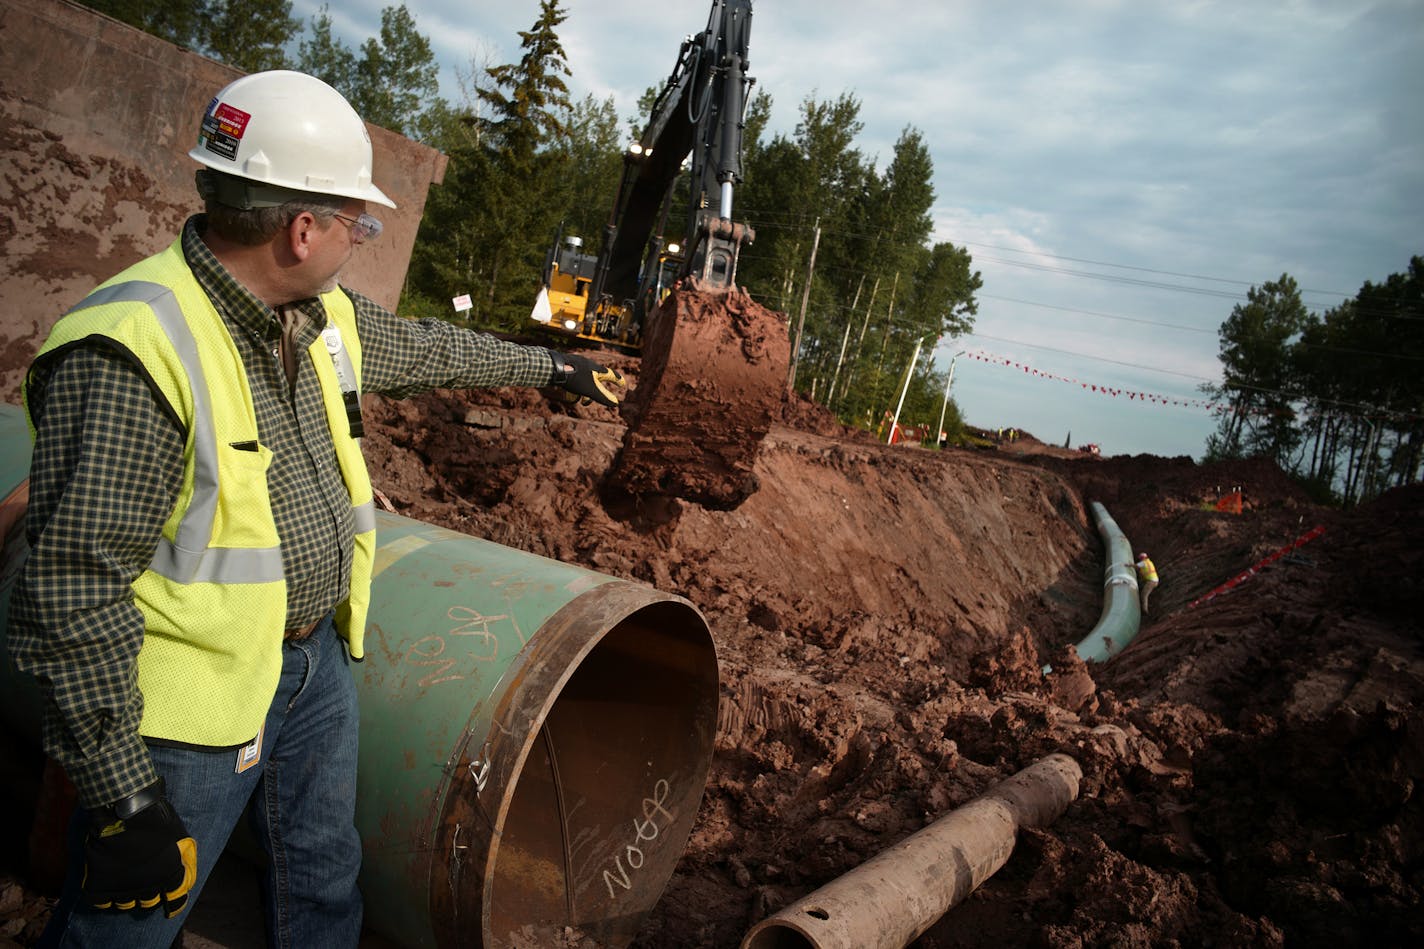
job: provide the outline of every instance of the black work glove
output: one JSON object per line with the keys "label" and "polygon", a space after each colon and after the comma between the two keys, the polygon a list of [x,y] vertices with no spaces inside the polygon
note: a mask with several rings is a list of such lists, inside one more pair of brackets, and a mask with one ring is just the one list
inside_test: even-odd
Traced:
{"label": "black work glove", "polygon": [[610,407],[618,406],[618,398],[611,387],[626,387],[623,375],[583,356],[550,351],[556,370],[556,376],[553,382],[586,401],[591,400]]}
{"label": "black work glove", "polygon": [[85,862],[82,889],[87,900],[96,907],[130,911],[151,909],[160,905],[169,919],[179,914],[196,880],[196,843],[164,795],[164,784],[161,780],[113,805],[92,809],[85,844]]}

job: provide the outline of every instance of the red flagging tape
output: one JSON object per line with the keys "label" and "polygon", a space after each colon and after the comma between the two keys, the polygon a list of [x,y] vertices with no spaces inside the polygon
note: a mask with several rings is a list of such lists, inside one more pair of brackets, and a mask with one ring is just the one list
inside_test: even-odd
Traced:
{"label": "red flagging tape", "polygon": [[1188,604],[1188,609],[1193,608],[1212,599],[1220,594],[1236,587],[1288,553],[1321,536],[1325,530],[1324,525],[1318,525],[1291,543],[1274,552],[1245,571],[1229,580],[1211,591]]}

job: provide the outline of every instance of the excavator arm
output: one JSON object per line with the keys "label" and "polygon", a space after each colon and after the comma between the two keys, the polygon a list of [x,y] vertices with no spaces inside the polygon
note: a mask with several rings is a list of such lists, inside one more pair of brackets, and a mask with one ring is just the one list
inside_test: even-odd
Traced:
{"label": "excavator arm", "polygon": [[[732,220],[734,190],[742,182],[742,134],[751,80],[747,72],[752,0],[713,0],[707,28],[685,40],[640,140],[625,153],[623,173],[592,276],[571,295],[551,293],[569,313],[565,326],[583,326],[580,335],[596,339],[636,340],[642,351],[637,382],[621,410],[627,425],[622,448],[605,480],[605,500],[630,503],[630,511],[676,510],[676,503],[654,504],[651,498],[691,500],[715,508],[735,508],[755,491],[754,458],[783,401],[790,348],[784,316],[766,309],[734,285],[740,248],[754,237],[750,227]],[[690,165],[690,192],[677,256],[663,238],[685,161]],[[559,268],[561,286],[577,285],[572,260]],[[675,259],[681,269],[667,281],[666,264]]]}
{"label": "excavator arm", "polygon": [[653,107],[651,117],[639,142],[625,153],[621,183],[604,236],[603,247],[590,295],[592,300],[634,300],[639,311],[649,307],[647,289],[664,250],[662,235],[684,161],[690,161],[692,187],[682,242],[682,275],[696,274],[706,289],[732,288],[740,246],[755,236],[749,227],[732,222],[733,192],[742,179],[742,131],[749,90],[754,82],[747,73],[752,0],[714,0],[706,29],[684,40],[671,73]]}

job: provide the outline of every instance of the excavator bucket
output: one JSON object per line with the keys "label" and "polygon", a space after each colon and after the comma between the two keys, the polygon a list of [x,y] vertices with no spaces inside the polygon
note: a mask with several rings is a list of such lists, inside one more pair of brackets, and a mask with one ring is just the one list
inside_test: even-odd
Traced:
{"label": "excavator bucket", "polygon": [[622,448],[608,474],[606,486],[634,497],[680,498],[718,509],[734,509],[758,488],[753,468],[756,453],[783,401],[790,356],[790,343],[784,315],[760,305],[739,288],[712,289],[696,278],[685,278],[669,293],[647,321],[639,378],[622,411],[627,427]]}

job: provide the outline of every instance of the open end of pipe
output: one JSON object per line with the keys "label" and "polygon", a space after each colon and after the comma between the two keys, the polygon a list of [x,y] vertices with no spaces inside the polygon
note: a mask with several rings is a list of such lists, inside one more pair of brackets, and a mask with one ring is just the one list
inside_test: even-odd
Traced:
{"label": "open end of pipe", "polygon": [[[524,759],[507,783],[486,866],[484,893],[486,946],[560,945],[571,929],[609,947],[627,946],[665,888],[692,830],[705,785],[715,734],[718,682],[715,648],[704,620],[688,604],[668,600],[643,606],[619,621],[576,658],[556,692],[547,696],[541,723],[524,740]],[[538,695],[537,677],[554,675],[559,650],[513,675],[527,680],[510,691]],[[578,640],[601,621],[561,615],[564,628],[542,629],[538,635]]]}

